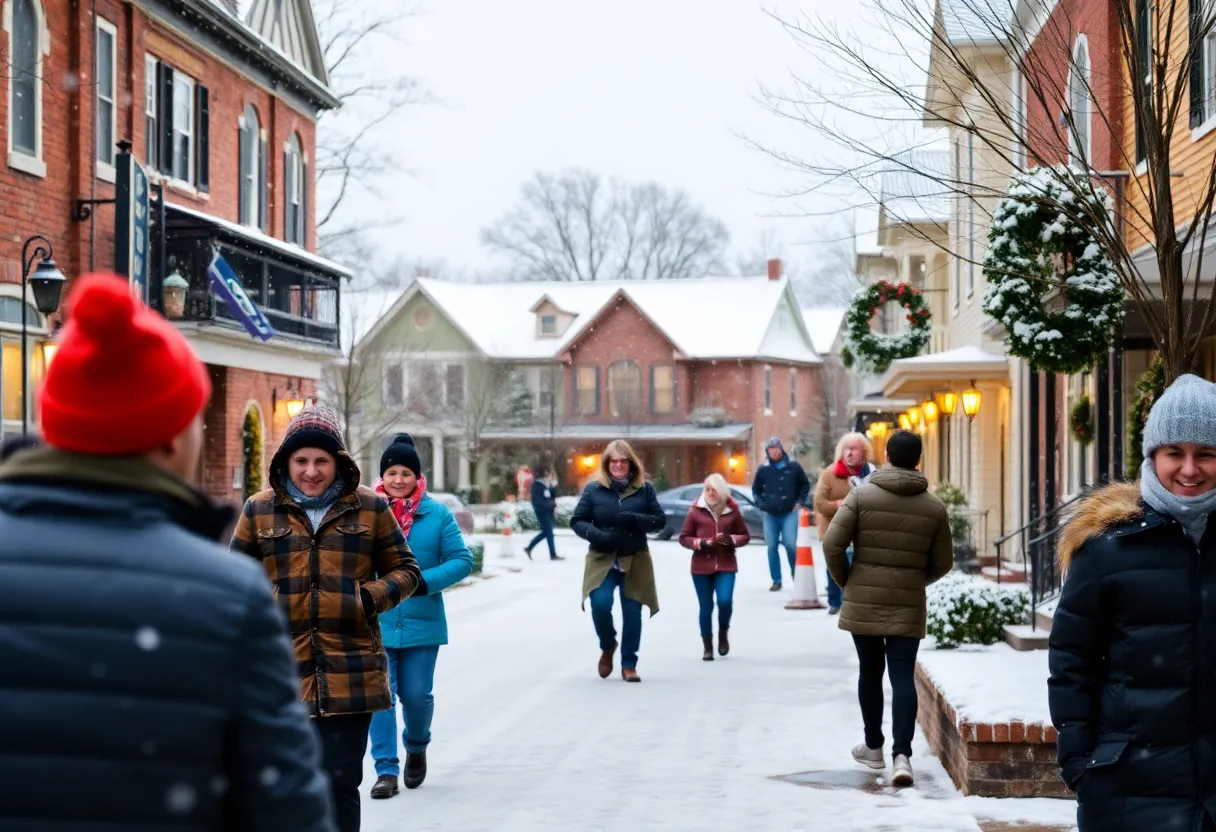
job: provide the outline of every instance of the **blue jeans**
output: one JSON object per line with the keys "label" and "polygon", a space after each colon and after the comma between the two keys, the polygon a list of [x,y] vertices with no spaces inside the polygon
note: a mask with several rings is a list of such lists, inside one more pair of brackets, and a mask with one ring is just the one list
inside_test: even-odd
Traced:
{"label": "blue jeans", "polygon": [[[842,589],[834,580],[829,570],[825,569],[826,573],[827,594],[829,607],[838,608],[842,606]],[[847,547],[846,552],[847,563],[851,566],[853,559],[853,547]]]}
{"label": "blue jeans", "polygon": [[431,739],[431,725],[434,709],[432,689],[439,646],[425,646],[411,648],[385,648],[388,659],[388,671],[393,707],[373,714],[370,727],[371,750],[377,775],[397,775],[399,771],[396,719],[396,704],[400,698],[404,719],[402,741],[408,754],[426,751]]}
{"label": "blue jeans", "polygon": [[799,523],[799,510],[795,509],[784,515],[777,516],[764,514],[764,533],[768,551],[769,568],[773,583],[782,583],[782,574],[778,546],[779,537],[783,540],[789,561],[791,580],[794,574],[796,559],[796,546]]}
{"label": "blue jeans", "polygon": [[621,668],[636,668],[640,643],[642,620],[642,603],[626,597],[624,587],[627,573],[611,570],[599,587],[589,594],[592,618],[602,651],[612,650],[617,644],[612,612],[615,594],[619,591],[621,597],[622,615]]}
{"label": "blue jeans", "polygon": [[733,593],[736,581],[736,572],[718,572],[713,574],[696,574],[692,575],[699,603],[699,619],[702,636],[712,636],[712,615],[714,604],[714,596],[716,592],[719,612],[719,626],[721,630],[729,627],[733,609]]}
{"label": "blue jeans", "polygon": [[551,558],[556,558],[556,553],[554,531],[554,518],[552,514],[545,513],[537,511],[536,515],[540,531],[531,541],[527,547],[530,552],[533,549],[543,540],[547,541],[550,555]]}

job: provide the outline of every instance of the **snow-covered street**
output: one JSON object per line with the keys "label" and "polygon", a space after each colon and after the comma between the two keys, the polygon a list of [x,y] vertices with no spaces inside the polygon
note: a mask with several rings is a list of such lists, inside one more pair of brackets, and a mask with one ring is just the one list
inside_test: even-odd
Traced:
{"label": "snow-covered street", "polygon": [[[674,543],[653,544],[662,612],[644,623],[639,668],[643,684],[626,685],[617,673],[603,681],[595,674],[598,650],[589,615],[578,607],[584,543],[559,531],[563,562],[517,559],[522,571],[454,590],[446,596],[452,643],[441,650],[435,687],[436,707],[428,781],[420,788],[380,802],[365,796],[375,777],[369,756],[364,784],[364,832],[408,830],[621,830],[658,829],[739,830],[978,830],[981,821],[1028,822],[1070,828],[1075,805],[1066,801],[968,799],[959,795],[918,732],[914,759],[919,787],[896,793],[863,774],[848,755],[862,733],[855,697],[856,664],[850,640],[825,613],[784,611],[789,591],[771,595],[764,546],[755,544],[742,551],[729,658],[702,663],[687,552]],[[779,779],[808,772],[820,785],[811,787]]]}

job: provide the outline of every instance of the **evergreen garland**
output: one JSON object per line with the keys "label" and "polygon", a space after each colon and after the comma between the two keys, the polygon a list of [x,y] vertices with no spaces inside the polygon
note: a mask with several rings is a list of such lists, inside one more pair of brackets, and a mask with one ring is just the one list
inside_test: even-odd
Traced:
{"label": "evergreen garland", "polygon": [[263,477],[262,467],[263,442],[261,422],[256,410],[251,407],[247,410],[243,426],[243,482],[242,495],[245,501],[263,489]]}
{"label": "evergreen garland", "polygon": [[[1041,166],[1013,176],[1007,195],[997,203],[990,228],[984,273],[988,282],[983,311],[1004,326],[1009,354],[1027,359],[1033,370],[1071,375],[1088,369],[1107,350],[1124,315],[1124,292],[1110,259],[1078,216],[1095,223],[1109,222],[1113,212],[1110,197],[1104,190],[1090,186],[1082,173],[1066,166]],[[1057,292],[1064,309],[1047,312],[1045,298]],[[1064,213],[1059,206],[1072,206]]]}
{"label": "evergreen garland", "polygon": [[1136,384],[1133,398],[1128,415],[1127,478],[1136,479],[1143,461],[1142,447],[1144,427],[1153,404],[1165,390],[1165,363],[1159,354],[1151,362]]}

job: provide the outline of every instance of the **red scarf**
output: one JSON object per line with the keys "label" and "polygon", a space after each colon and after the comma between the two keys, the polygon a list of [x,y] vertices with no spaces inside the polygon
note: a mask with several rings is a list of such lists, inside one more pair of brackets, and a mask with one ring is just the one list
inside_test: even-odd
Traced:
{"label": "red scarf", "polygon": [[387,498],[391,510],[402,530],[404,536],[408,539],[416,511],[418,506],[426,494],[427,485],[425,475],[418,477],[415,489],[409,497],[403,499],[390,497],[385,490],[382,480],[376,483],[373,491]]}
{"label": "red scarf", "polygon": [[865,464],[864,462],[856,468],[852,468],[848,467],[842,458],[836,461],[834,469],[834,474],[838,477],[844,479],[853,476],[859,476],[864,468]]}

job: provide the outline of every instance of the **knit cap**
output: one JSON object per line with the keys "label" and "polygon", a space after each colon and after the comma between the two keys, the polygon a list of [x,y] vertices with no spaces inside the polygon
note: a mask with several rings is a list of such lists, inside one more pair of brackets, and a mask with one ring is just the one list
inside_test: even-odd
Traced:
{"label": "knit cap", "polygon": [[766,445],[766,450],[768,449],[777,448],[783,452],[785,451],[781,439],[777,436],[773,436],[768,441]]}
{"label": "knit cap", "polygon": [[161,448],[185,431],[204,408],[212,392],[209,374],[182,333],[174,325],[133,297],[128,280],[111,274],[92,274],[78,278],[67,300],[69,318],[38,396],[43,437],[48,445],[61,450],[101,456],[136,456]]}
{"label": "knit cap", "polygon": [[407,433],[401,433],[396,435],[382,455],[380,463],[380,474],[382,478],[389,468],[395,465],[401,465],[413,472],[416,477],[421,475],[421,461],[411,435]]}
{"label": "knit cap", "polygon": [[1216,447],[1216,385],[1192,374],[1187,374],[1179,377],[1169,386],[1152,406],[1143,433],[1142,453],[1147,460],[1157,448],[1170,444],[1189,443]]}
{"label": "knit cap", "polygon": [[289,423],[276,456],[285,458],[302,448],[316,448],[334,455],[346,450],[340,418],[330,407],[323,405],[314,405],[299,412]]}

